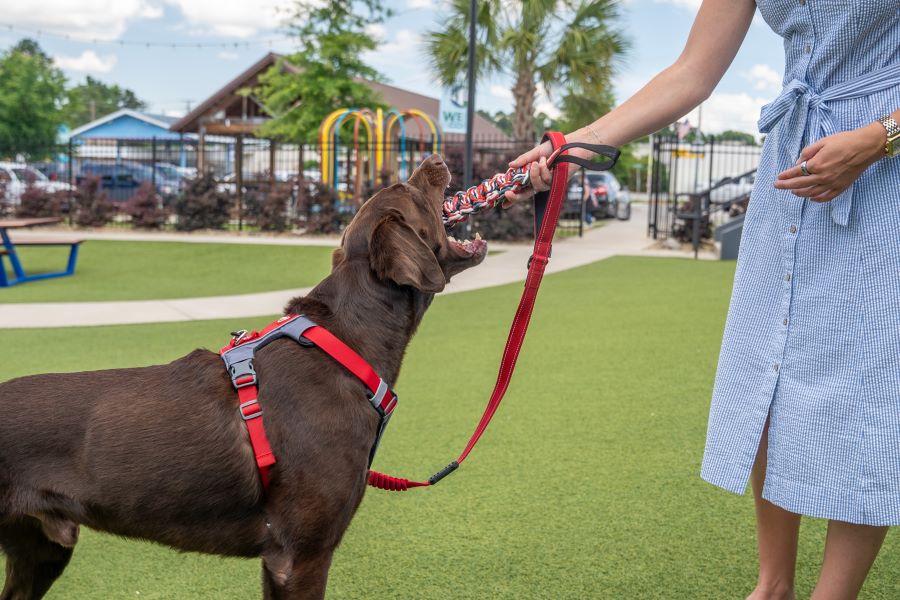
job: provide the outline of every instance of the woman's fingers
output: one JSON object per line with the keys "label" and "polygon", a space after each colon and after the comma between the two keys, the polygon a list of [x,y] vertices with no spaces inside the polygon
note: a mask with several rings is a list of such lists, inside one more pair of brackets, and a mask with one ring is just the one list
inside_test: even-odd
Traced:
{"label": "woman's fingers", "polygon": [[509,163],[509,167],[518,168],[523,166],[530,162],[536,161],[543,156],[549,156],[552,152],[552,146],[548,141],[524,153]]}
{"label": "woman's fingers", "polygon": [[511,191],[506,192],[505,196],[506,200],[500,205],[504,208],[507,208],[518,201],[532,197],[535,193],[545,191],[550,188],[552,181],[552,175],[545,156],[542,156],[531,163],[529,170],[529,187],[518,193],[514,193]]}
{"label": "woman's fingers", "polygon": [[809,160],[818,153],[821,148],[825,145],[827,138],[823,138],[804,148],[803,148],[798,159],[797,164],[805,160]]}
{"label": "woman's fingers", "polygon": [[815,174],[805,176],[801,175],[786,179],[777,179],[774,184],[774,187],[778,189],[789,190],[796,190],[808,188],[812,186],[822,184],[824,179],[820,176]]}

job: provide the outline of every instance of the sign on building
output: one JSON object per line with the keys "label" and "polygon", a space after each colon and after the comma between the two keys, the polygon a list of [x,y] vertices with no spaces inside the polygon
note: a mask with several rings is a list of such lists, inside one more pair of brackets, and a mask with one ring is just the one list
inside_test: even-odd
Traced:
{"label": "sign on building", "polygon": [[467,126],[467,112],[466,91],[464,87],[460,86],[450,88],[445,88],[440,103],[440,124],[443,131],[450,133],[465,133]]}

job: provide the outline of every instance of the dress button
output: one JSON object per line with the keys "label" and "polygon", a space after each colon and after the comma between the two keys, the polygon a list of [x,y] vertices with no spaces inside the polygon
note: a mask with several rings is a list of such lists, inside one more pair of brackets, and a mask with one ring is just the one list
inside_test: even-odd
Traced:
{"label": "dress button", "polygon": [[810,54],[811,52],[811,47],[810,45],[806,45],[804,49],[804,51],[806,54]]}
{"label": "dress button", "polygon": [[786,326],[788,325],[788,319],[785,318],[783,321],[783,325]]}
{"label": "dress button", "polygon": [[806,0],[799,0],[799,4],[802,6],[806,5]]}
{"label": "dress button", "polygon": [[785,281],[790,282],[791,280],[791,274],[789,273],[788,272],[785,276]]}
{"label": "dress button", "polygon": [[789,229],[790,233],[794,234],[795,233],[797,232],[797,229],[795,225],[791,225]]}
{"label": "dress button", "polygon": [[778,372],[779,370],[779,365],[780,364],[776,363],[772,365],[775,372]]}

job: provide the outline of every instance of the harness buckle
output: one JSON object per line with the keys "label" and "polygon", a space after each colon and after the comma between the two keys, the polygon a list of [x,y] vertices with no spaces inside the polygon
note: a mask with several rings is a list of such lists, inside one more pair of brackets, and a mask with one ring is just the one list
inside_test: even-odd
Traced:
{"label": "harness buckle", "polygon": [[252,363],[252,358],[248,358],[229,365],[230,373],[233,385],[235,389],[239,389],[257,384],[257,375],[254,367]]}
{"label": "harness buckle", "polygon": [[232,338],[232,345],[236,346],[242,342],[249,332],[245,329],[235,331],[231,332]]}
{"label": "harness buckle", "polygon": [[[252,399],[239,405],[239,411],[243,420],[248,421],[262,416],[263,412],[256,398]],[[255,407],[255,411],[248,413],[244,409],[249,407]]]}

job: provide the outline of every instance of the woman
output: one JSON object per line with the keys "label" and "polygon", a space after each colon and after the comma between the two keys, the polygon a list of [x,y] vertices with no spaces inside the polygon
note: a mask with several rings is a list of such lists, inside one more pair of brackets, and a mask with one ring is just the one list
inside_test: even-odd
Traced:
{"label": "woman", "polygon": [[[813,599],[856,598],[890,525],[900,524],[900,160],[886,155],[900,118],[900,2],[887,0],[703,0],[682,56],[630,99],[589,126],[570,134],[567,139],[620,146],[672,123],[708,97],[732,61],[758,8],[767,22],[784,40],[786,59],[784,92],[763,110],[759,128],[767,135],[746,220],[711,407],[702,478],[727,490],[742,494],[750,478],[755,498],[760,574],[751,598],[792,598],[800,514],[829,519],[823,564]],[[546,143],[518,157],[512,166],[533,162],[531,177],[537,191],[549,188]],[[530,194],[507,194],[507,205]]]}

